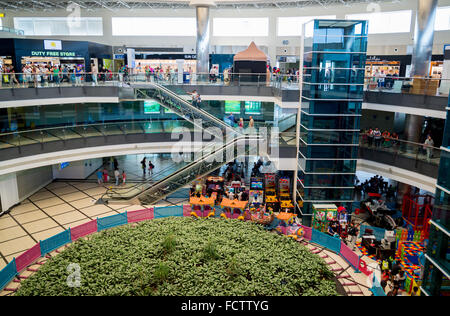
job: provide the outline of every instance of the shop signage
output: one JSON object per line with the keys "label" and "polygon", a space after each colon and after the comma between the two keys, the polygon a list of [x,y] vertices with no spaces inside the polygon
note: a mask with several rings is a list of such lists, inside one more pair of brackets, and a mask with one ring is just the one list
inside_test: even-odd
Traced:
{"label": "shop signage", "polygon": [[44,49],[47,50],[62,50],[62,43],[61,41],[53,40],[44,40]]}
{"label": "shop signage", "polygon": [[44,57],[75,57],[77,53],[73,52],[57,51],[31,51],[31,56]]}
{"label": "shop signage", "polygon": [[377,56],[367,56],[366,61],[381,61],[381,58]]}

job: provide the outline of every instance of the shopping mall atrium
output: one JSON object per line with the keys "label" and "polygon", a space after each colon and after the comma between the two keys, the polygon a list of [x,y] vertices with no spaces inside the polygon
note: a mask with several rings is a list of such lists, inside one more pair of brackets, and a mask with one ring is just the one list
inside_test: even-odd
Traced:
{"label": "shopping mall atrium", "polygon": [[[448,296],[450,292],[449,206],[450,196],[450,0],[185,0],[60,0],[0,0],[0,296],[195,296],[199,304],[201,297],[346,296]],[[173,308],[195,310],[203,307],[191,301]],[[219,308],[235,310],[239,307],[223,303]],[[264,302],[257,301],[254,308],[264,310]]]}

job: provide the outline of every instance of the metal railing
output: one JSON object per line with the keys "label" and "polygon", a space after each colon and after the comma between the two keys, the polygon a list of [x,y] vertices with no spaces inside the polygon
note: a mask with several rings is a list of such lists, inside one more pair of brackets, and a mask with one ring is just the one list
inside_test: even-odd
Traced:
{"label": "metal railing", "polygon": [[368,91],[391,93],[418,94],[416,95],[444,96],[448,96],[450,88],[450,79],[435,78],[413,77],[383,76],[374,76],[372,77],[366,77],[364,89]]}
{"label": "metal railing", "polygon": [[369,148],[378,151],[388,152],[394,155],[399,155],[419,161],[439,165],[441,152],[441,148],[430,146],[425,144],[412,142],[389,137],[381,137],[379,138],[371,137],[366,133],[361,133],[359,143],[360,147]]}
{"label": "metal railing", "polygon": [[[203,177],[238,157],[248,154],[255,145],[262,138],[258,135],[247,135],[236,138],[217,149],[215,144],[211,144],[196,154],[200,156],[187,165],[180,168],[174,165],[168,168],[179,169],[164,178],[156,182],[150,181],[146,183],[136,185],[131,188],[117,189],[111,189],[106,192],[98,202],[102,203],[126,201],[132,201],[144,205],[150,205],[155,203],[162,199],[198,178]],[[239,152],[240,148],[244,148],[244,152]]]}
{"label": "metal railing", "polygon": [[19,29],[12,28],[3,26],[0,26],[0,32],[4,32],[13,33],[20,36],[24,36],[24,31]]}
{"label": "metal railing", "polygon": [[[149,84],[156,83],[162,85],[194,85],[229,86],[244,86],[271,87],[279,89],[288,89],[295,90],[299,89],[300,76],[291,74],[269,73],[221,73],[213,76],[206,73],[185,73],[179,78],[177,73],[151,73],[139,72],[135,73],[113,72],[106,72],[94,74],[90,72],[83,72],[77,73],[66,71],[55,73],[50,71],[38,73],[11,73],[7,72],[1,73],[0,88],[37,88],[83,86],[121,86]],[[371,91],[391,93],[403,93],[435,96],[440,95],[447,96],[450,89],[450,79],[443,78],[406,77],[376,75],[378,76],[364,77],[363,91]],[[330,91],[348,82],[341,82],[341,78],[328,78],[326,83],[322,81],[326,80],[319,74],[316,80],[322,83],[312,83],[320,90]],[[312,78],[309,74],[304,77]]]}

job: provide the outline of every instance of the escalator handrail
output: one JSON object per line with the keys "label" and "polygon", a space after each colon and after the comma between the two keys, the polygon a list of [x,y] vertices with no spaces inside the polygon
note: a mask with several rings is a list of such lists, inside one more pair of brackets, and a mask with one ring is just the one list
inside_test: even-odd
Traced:
{"label": "escalator handrail", "polygon": [[233,127],[220,120],[216,117],[207,112],[197,108],[182,98],[177,94],[163,86],[155,83],[151,83],[150,85],[152,85],[157,88],[165,92],[175,98],[179,100],[183,103],[188,106],[195,111],[200,112],[211,120],[216,122],[218,124],[227,129],[231,129],[235,132],[239,134],[239,132],[234,130]]}
{"label": "escalator handrail", "polygon": [[[261,137],[258,135],[251,135],[247,136],[242,136],[235,138],[231,141],[224,145],[220,148],[208,153],[200,158],[196,160],[181,168],[175,172],[153,183],[151,187],[146,189],[147,190],[152,188],[158,185],[163,182],[167,181],[174,176],[179,173],[187,170],[191,168],[197,164],[202,162],[206,159],[229,147],[231,145],[233,145],[239,141],[244,140],[259,140]],[[127,197],[127,199],[131,199],[135,198],[146,191],[141,191],[130,197]],[[211,148],[217,144],[214,143],[205,148]],[[108,195],[108,190],[102,197],[102,199],[104,195]],[[126,192],[132,191],[131,189]],[[144,185],[143,183],[139,185]],[[133,186],[134,188],[138,186]],[[144,183],[147,184],[148,182]]]}
{"label": "escalator handrail", "polygon": [[[172,170],[175,166],[174,163],[166,168],[161,170],[157,173],[153,175],[152,174],[152,179],[149,179],[143,182],[137,183],[134,185],[130,187],[126,188],[111,188],[106,191],[105,193],[107,196],[110,192],[119,194],[124,195],[128,193],[141,186],[144,186],[148,184],[152,185],[151,184],[156,181],[160,181],[155,179],[157,176],[162,174],[168,171],[168,170]],[[127,189],[127,191],[123,193],[119,193],[116,189],[122,190]],[[175,172],[178,171],[177,169]]]}
{"label": "escalator handrail", "polygon": [[[167,182],[181,172],[187,171],[188,170],[192,168],[196,165],[203,162],[211,156],[217,154],[218,152],[226,150],[229,147],[242,140],[259,140],[262,138],[258,136],[254,138],[247,137],[243,136],[244,137],[240,137],[236,138],[232,141],[223,146],[219,149],[202,157],[176,172],[161,180],[153,184],[154,185],[147,190],[150,190],[165,182]],[[138,198],[141,194],[145,194],[147,192],[143,191],[136,195],[135,197]],[[235,159],[241,155],[237,155],[239,156],[234,156],[234,160]],[[226,163],[225,160],[224,163]]]}

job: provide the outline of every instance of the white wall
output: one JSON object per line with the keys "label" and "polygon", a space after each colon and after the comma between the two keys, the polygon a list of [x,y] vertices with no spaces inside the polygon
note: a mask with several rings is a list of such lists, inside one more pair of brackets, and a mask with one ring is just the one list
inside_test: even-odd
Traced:
{"label": "white wall", "polygon": [[1,206],[1,210],[6,211],[11,207],[19,202],[19,195],[18,190],[16,172],[0,176],[0,192]]}
{"label": "white wall", "polygon": [[19,200],[21,201],[35,193],[48,184],[53,181],[52,169],[51,166],[41,166],[43,167],[24,170],[20,171],[16,173],[17,181],[17,187]]}
{"label": "white wall", "polygon": [[[277,50],[280,55],[286,47],[282,43],[284,39],[289,41],[288,49],[297,52],[296,47],[300,47],[300,37],[277,37],[277,16],[284,16],[288,17],[297,16],[337,15],[337,19],[344,19],[346,14],[368,12],[370,3],[363,3],[346,6],[315,6],[303,9],[294,8],[278,9],[242,9],[238,10],[230,9],[211,9],[210,15],[211,21],[211,47],[225,51],[230,50],[230,46],[247,46],[252,41],[266,49],[272,61],[276,60]],[[103,17],[103,36],[77,36],[61,37],[66,40],[86,40],[116,46],[157,47],[183,47],[185,53],[194,53],[196,37],[142,37],[130,36],[122,37],[112,36],[111,17],[116,16],[145,16],[168,17],[195,17],[195,9],[161,10],[144,9],[134,10],[118,10],[114,12],[106,10],[87,11],[82,8],[81,15],[88,17]],[[269,17],[269,37],[216,37],[212,36],[214,30],[212,21],[213,17]],[[406,55],[408,45],[413,45],[414,27],[412,27],[410,33],[369,35],[369,55]],[[404,0],[393,2],[384,2],[380,4],[381,11],[393,11],[410,9],[414,11],[412,20],[415,21],[416,0]],[[443,54],[443,44],[450,44],[450,31],[435,32],[433,54]],[[6,16],[3,20],[3,25],[13,27],[13,16],[33,16],[30,12],[16,12],[6,10]],[[36,16],[66,16],[70,13],[64,10],[52,12],[43,12],[33,15]],[[439,0],[438,6],[450,6],[450,0]]]}
{"label": "white wall", "polygon": [[53,177],[55,179],[85,179],[94,172],[94,171],[102,166],[102,161],[101,157],[96,159],[88,159],[80,161],[76,161],[70,162],[68,166],[60,170],[60,164],[52,165]]}

